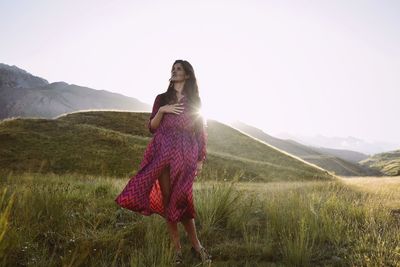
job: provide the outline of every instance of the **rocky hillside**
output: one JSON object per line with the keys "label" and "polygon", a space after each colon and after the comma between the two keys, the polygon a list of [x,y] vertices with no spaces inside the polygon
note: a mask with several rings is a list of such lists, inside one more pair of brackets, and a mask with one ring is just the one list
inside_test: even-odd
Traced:
{"label": "rocky hillside", "polygon": [[15,117],[32,117],[53,118],[62,114],[82,110],[115,110],[138,111],[150,111],[151,106],[136,99],[119,94],[110,92],[103,90],[97,90],[63,82],[48,83],[45,79],[35,76],[15,66],[11,66],[4,64],[0,64],[0,119]]}

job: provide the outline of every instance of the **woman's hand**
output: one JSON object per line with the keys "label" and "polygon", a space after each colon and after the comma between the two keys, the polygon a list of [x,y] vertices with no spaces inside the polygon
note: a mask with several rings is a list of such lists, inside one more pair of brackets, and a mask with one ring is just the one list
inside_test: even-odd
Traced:
{"label": "woman's hand", "polygon": [[164,114],[165,113],[170,113],[179,114],[183,112],[184,107],[183,106],[182,107],[183,103],[178,103],[170,105],[165,105],[159,108],[159,111]]}

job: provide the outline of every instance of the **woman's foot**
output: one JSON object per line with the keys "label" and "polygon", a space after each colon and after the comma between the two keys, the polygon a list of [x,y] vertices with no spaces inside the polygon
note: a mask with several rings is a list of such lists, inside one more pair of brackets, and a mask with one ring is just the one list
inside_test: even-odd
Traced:
{"label": "woman's foot", "polygon": [[173,263],[178,266],[182,266],[183,264],[183,256],[181,251],[175,251],[174,254]]}
{"label": "woman's foot", "polygon": [[211,263],[212,256],[211,256],[205,248],[201,246],[199,250],[198,251],[193,247],[191,247],[191,251],[194,257],[195,257],[201,260],[203,264],[204,263]]}

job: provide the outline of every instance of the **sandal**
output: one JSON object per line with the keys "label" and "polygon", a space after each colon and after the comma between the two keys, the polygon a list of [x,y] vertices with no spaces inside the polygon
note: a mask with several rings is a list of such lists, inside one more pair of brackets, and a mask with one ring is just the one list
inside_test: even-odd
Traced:
{"label": "sandal", "polygon": [[201,260],[203,264],[204,263],[211,263],[211,261],[212,257],[204,247],[201,247],[199,252],[194,249],[194,247],[191,247],[191,251],[193,256]]}
{"label": "sandal", "polygon": [[183,256],[181,251],[175,251],[173,261],[175,265],[182,266],[183,264]]}

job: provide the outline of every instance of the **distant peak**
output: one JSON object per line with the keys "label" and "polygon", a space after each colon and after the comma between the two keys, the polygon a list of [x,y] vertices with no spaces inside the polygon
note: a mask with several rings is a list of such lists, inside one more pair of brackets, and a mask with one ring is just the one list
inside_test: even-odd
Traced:
{"label": "distant peak", "polygon": [[26,73],[28,73],[25,70],[21,69],[14,65],[9,65],[2,63],[0,63],[0,69],[5,69],[19,71]]}
{"label": "distant peak", "polygon": [[0,87],[19,88],[31,88],[43,86],[47,85],[48,81],[42,78],[33,75],[22,69],[21,69],[14,65],[8,65],[0,62]]}

